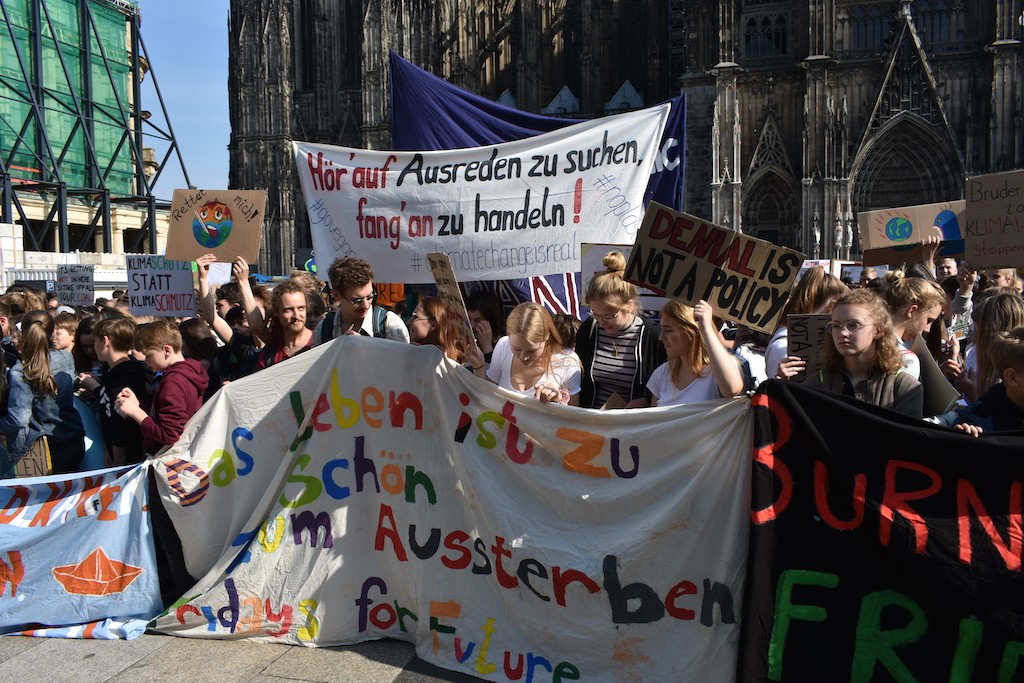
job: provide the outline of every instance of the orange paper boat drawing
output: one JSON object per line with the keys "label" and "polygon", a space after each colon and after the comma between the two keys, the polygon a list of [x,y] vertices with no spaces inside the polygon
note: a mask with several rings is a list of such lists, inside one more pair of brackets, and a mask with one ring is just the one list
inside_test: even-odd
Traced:
{"label": "orange paper boat drawing", "polygon": [[144,571],[142,567],[132,566],[108,557],[102,548],[98,548],[77,564],[60,566],[52,569],[52,573],[68,593],[80,595],[103,596],[122,592]]}

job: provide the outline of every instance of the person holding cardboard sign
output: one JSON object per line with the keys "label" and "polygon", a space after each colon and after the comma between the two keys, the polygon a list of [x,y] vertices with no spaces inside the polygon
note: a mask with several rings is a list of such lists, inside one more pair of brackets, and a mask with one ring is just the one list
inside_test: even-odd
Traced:
{"label": "person holding cardboard sign", "polygon": [[[923,418],[924,392],[921,383],[904,372],[899,347],[887,306],[874,291],[862,288],[854,290],[838,299],[831,312],[831,321],[826,328],[832,339],[822,351],[821,370],[808,376],[803,383],[821,390],[840,394],[919,418]],[[804,370],[805,360],[789,355],[779,366],[777,379],[790,379]]]}
{"label": "person holding cardboard sign", "polygon": [[715,324],[712,306],[702,299],[693,308],[672,299],[662,308],[660,337],[669,360],[655,370],[647,384],[652,396],[651,407],[677,405],[738,396],[745,390],[745,383],[738,358],[725,348]]}
{"label": "person holding cardboard sign", "polygon": [[460,325],[448,317],[444,304],[437,297],[421,295],[407,325],[412,343],[418,345],[434,345],[441,349],[449,359],[462,363],[464,359],[464,350],[468,342],[460,337]]}
{"label": "person holding cardboard sign", "polygon": [[787,356],[788,346],[788,331],[786,320],[788,315],[827,314],[831,311],[835,301],[849,290],[839,279],[825,272],[824,267],[816,266],[809,269],[795,286],[781,317],[781,322],[771,338],[765,351],[765,369],[767,377],[774,377],[782,360]]}

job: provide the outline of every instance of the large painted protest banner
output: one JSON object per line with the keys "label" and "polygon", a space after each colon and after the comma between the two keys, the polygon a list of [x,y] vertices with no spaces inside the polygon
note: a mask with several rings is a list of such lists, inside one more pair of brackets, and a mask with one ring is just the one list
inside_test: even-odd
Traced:
{"label": "large painted protest banner", "polygon": [[751,546],[739,681],[1014,681],[1024,673],[1024,585],[1021,517],[1024,474],[1021,437],[969,437],[846,398],[774,380],[763,385],[754,400],[757,425]]}
{"label": "large painted protest banner", "polygon": [[[600,415],[569,407],[545,405],[500,389],[441,357],[439,350],[346,337],[282,363],[273,383],[257,375],[229,384],[158,466],[171,483],[160,490],[178,530],[189,571],[203,578],[183,603],[154,623],[159,631],[196,637],[245,638],[297,644],[333,645],[385,637],[414,641],[422,659],[491,680],[619,680],[626,671],[645,680],[732,680],[748,528],[750,405],[746,398],[678,408]],[[679,450],[678,434],[697,446]]]}
{"label": "large painted protest banner", "polygon": [[129,637],[161,609],[150,531],[146,477],[151,470],[198,584],[150,625],[167,634],[322,646],[388,637],[414,642],[422,659],[487,680],[734,680],[752,681],[911,680],[1014,680],[1024,648],[1021,515],[1024,436],[1002,435],[972,438],[864,404],[787,383],[767,382],[754,397],[638,411],[595,412],[537,402],[506,392],[445,361],[438,350],[346,336],[223,389],[192,419],[176,447],[134,469],[0,482],[0,631],[67,637]]}
{"label": "large painted protest banner", "polygon": [[512,278],[580,270],[579,242],[632,242],[643,216],[643,193],[670,105],[661,106],[587,122],[523,140],[478,148],[428,152],[372,151],[295,142],[293,149],[311,226],[314,249],[318,263],[328,263],[341,256],[359,256],[373,264],[376,280],[411,283],[433,282],[424,255],[429,252],[447,253],[461,281]]}
{"label": "large painted protest banner", "polygon": [[121,638],[142,631],[146,621],[161,610],[160,593],[148,515],[143,512],[148,502],[145,467],[94,471],[84,476],[57,475],[0,482],[0,632],[45,630],[47,626],[77,625],[40,634],[66,637]]}
{"label": "large painted protest banner", "polygon": [[966,258],[974,267],[1018,267],[1024,264],[1024,171],[1019,170],[971,177],[966,180]]}
{"label": "large painted protest banner", "polygon": [[625,280],[648,287],[691,305],[703,299],[713,307],[717,315],[745,326],[771,334],[779,321],[804,258],[803,254],[711,223],[703,219],[651,202],[626,267]]}

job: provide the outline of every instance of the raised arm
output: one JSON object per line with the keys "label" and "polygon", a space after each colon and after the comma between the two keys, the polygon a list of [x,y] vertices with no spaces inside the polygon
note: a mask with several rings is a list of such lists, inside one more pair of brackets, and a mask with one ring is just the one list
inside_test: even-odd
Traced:
{"label": "raised arm", "polygon": [[209,267],[216,262],[216,256],[212,254],[206,254],[196,259],[197,271],[199,283],[200,301],[200,311],[202,319],[207,322],[222,341],[226,344],[230,342],[233,336],[233,331],[230,325],[217,313],[214,293],[208,282]]}
{"label": "raised arm", "polygon": [[731,397],[740,395],[745,388],[742,373],[737,359],[723,344],[715,327],[712,307],[705,301],[700,300],[694,308],[694,317],[699,327],[702,339],[710,357],[710,363],[714,377],[720,393],[724,397]]}
{"label": "raised arm", "polygon": [[269,332],[265,323],[264,315],[258,307],[249,282],[249,266],[243,257],[237,257],[232,265],[232,273],[238,282],[243,305],[253,337],[260,340],[265,344],[269,343]]}

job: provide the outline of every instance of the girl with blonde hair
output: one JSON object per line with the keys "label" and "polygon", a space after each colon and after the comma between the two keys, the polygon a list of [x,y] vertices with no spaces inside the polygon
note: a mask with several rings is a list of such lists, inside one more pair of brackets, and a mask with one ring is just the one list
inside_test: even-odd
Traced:
{"label": "girl with blonde hair", "polygon": [[604,271],[593,276],[588,283],[585,296],[590,313],[577,332],[575,348],[583,365],[582,387],[579,405],[589,408],[601,408],[613,394],[618,394],[626,403],[627,408],[646,407],[650,399],[647,383],[655,369],[667,360],[664,348],[659,340],[660,326],[640,315],[637,288],[623,279],[626,261],[624,255],[618,251],[609,251],[603,259]]}
{"label": "girl with blonde hair", "polygon": [[485,374],[488,379],[506,389],[534,397],[545,403],[555,402],[577,405],[580,390],[581,366],[579,358],[575,352],[564,347],[561,337],[550,314],[537,303],[521,303],[511,312],[506,321],[506,335],[495,344],[490,363],[485,363],[482,352],[474,343],[467,352],[467,359],[475,375]]}
{"label": "girl with blonde hair", "polygon": [[902,270],[888,272],[884,277],[883,294],[891,316],[893,332],[899,344],[904,370],[916,379],[920,379],[920,361],[917,356],[911,349],[918,336],[929,332],[933,323],[941,318],[943,308],[947,300],[945,292],[936,282],[918,277],[907,277]]}
{"label": "girl with blonde hair", "polygon": [[678,405],[741,395],[744,389],[744,380],[738,359],[725,348],[716,328],[711,306],[703,300],[693,307],[671,300],[661,310],[661,338],[668,360],[655,370],[647,384],[652,396],[650,406]]}

